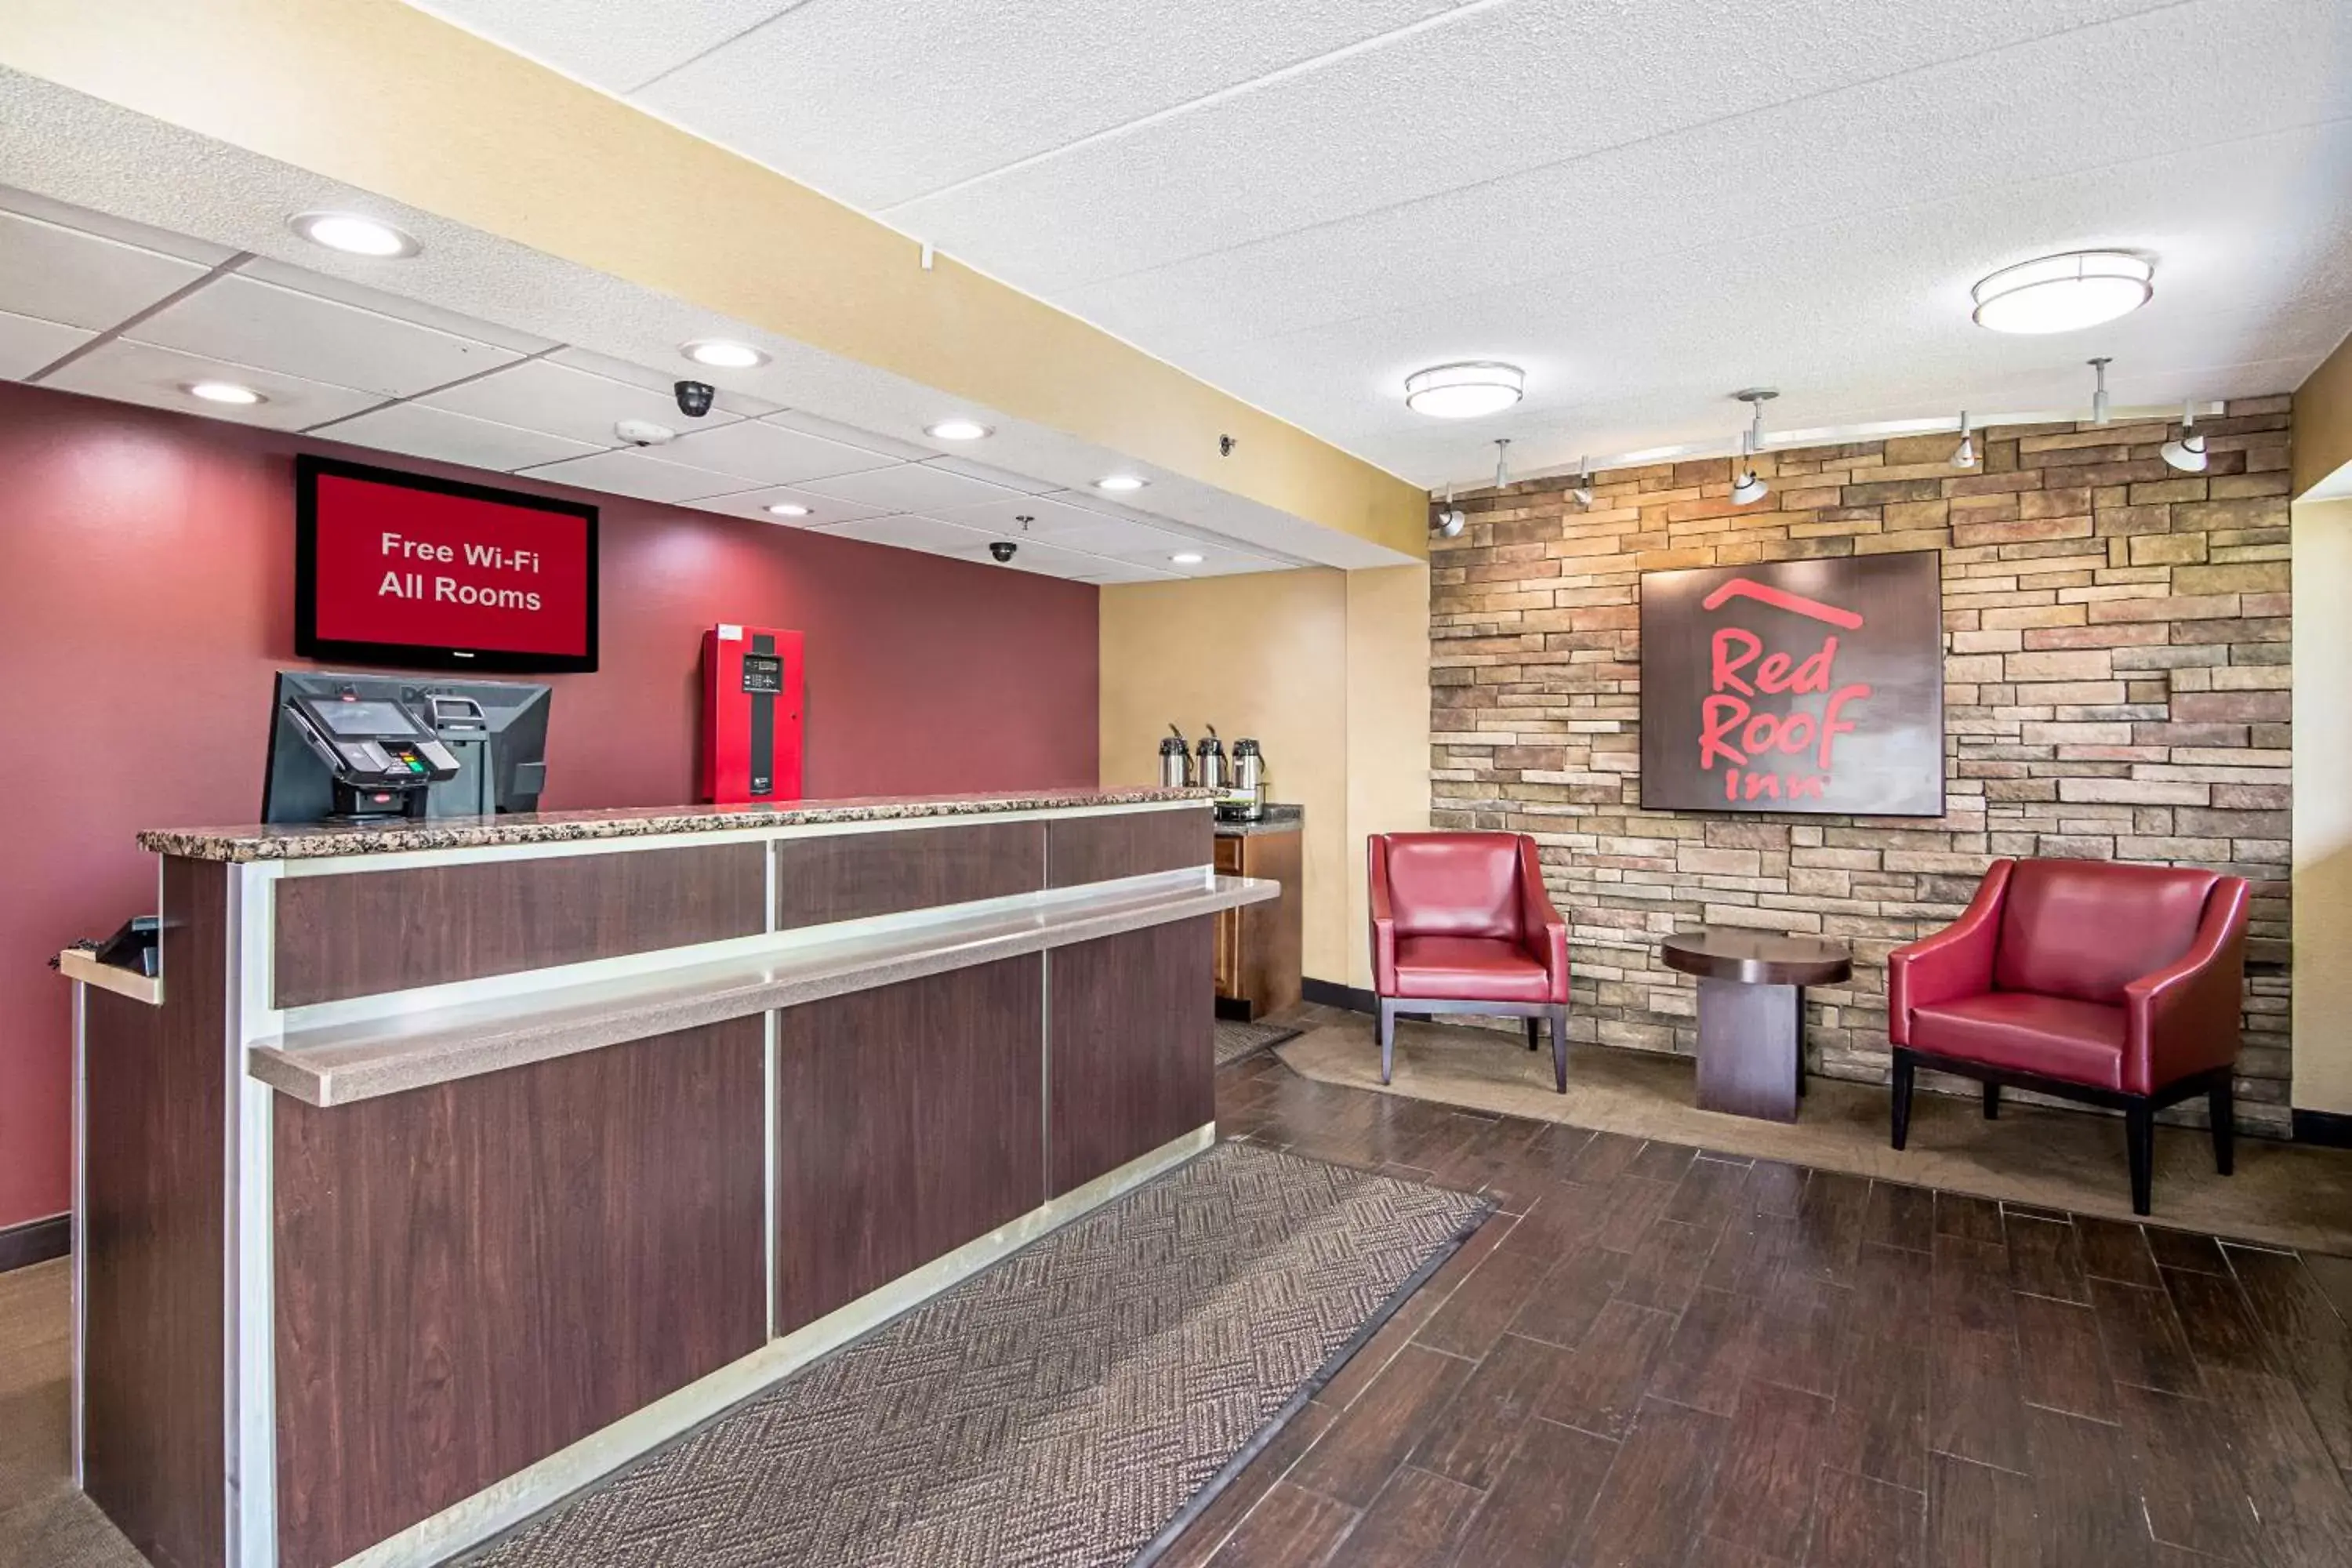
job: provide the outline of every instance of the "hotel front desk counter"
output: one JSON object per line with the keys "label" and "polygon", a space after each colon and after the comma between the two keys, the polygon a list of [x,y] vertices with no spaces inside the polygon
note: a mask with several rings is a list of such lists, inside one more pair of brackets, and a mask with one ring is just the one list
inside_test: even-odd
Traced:
{"label": "hotel front desk counter", "polygon": [[871,1327],[1206,1147],[1213,1139],[1213,921],[1222,912],[1276,896],[1272,884],[1215,873],[1205,792],[1138,790],[145,834],[162,860],[162,970],[154,982],[76,962],[76,1468],[86,1491],[152,1561],[188,1568],[427,1563],[467,1550]]}

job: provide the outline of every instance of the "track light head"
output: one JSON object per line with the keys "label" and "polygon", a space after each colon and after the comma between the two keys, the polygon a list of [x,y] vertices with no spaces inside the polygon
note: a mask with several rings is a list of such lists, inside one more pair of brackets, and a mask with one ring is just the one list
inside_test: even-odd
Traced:
{"label": "track light head", "polygon": [[1507,447],[1511,443],[1509,438],[1497,438],[1494,443],[1497,448],[1497,454],[1494,483],[1494,488],[1500,490],[1507,488],[1510,482],[1507,462]]}
{"label": "track light head", "polygon": [[1580,508],[1590,510],[1594,503],[1594,493],[1591,487],[1590,461],[1589,457],[1580,459],[1579,481],[1570,493]]}
{"label": "track light head", "polygon": [[2209,454],[2206,438],[2194,430],[2195,409],[2193,402],[2184,405],[2181,437],[2165,443],[2159,449],[2159,455],[2164,462],[2176,470],[2189,473],[2201,473],[2207,469]]}
{"label": "track light head", "polygon": [[1752,440],[1744,431],[1740,438],[1737,478],[1730,492],[1730,498],[1736,505],[1745,506],[1760,500],[1769,493],[1769,487],[1757,474],[1751,458]]}
{"label": "track light head", "polygon": [[1733,504],[1744,506],[1763,499],[1770,489],[1756,473],[1751,455],[1763,444],[1762,420],[1763,404],[1778,396],[1776,389],[1748,387],[1734,394],[1735,398],[1749,405],[1752,414],[1750,428],[1741,434],[1739,471],[1730,493]]}
{"label": "track light head", "polygon": [[1960,416],[1960,441],[1951,455],[1950,463],[1955,468],[1969,469],[1978,467],[1979,459],[1968,415],[1964,410]]}
{"label": "track light head", "polygon": [[2110,357],[2097,357],[2087,362],[2095,373],[2095,389],[2092,405],[2092,425],[2104,426],[2110,423],[2110,406],[2106,381],[2106,368],[2111,362]]}
{"label": "track light head", "polygon": [[1460,536],[1466,524],[1466,515],[1454,504],[1453,486],[1449,484],[1446,488],[1444,498],[1444,509],[1437,514],[1433,524],[1434,531],[1443,538],[1451,539]]}

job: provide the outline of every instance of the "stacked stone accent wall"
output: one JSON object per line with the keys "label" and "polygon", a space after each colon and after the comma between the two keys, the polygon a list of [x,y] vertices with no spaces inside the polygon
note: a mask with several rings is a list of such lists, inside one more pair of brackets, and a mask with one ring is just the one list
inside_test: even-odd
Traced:
{"label": "stacked stone accent wall", "polygon": [[[1995,857],[2049,856],[2200,865],[2240,873],[2255,884],[2239,1103],[2244,1126],[2284,1133],[2290,1121],[2287,949],[2290,848],[2289,398],[2242,401],[2203,425],[2212,453],[2206,475],[2178,474],[2157,453],[2179,426],[2158,423],[1995,428],[1979,433],[1980,468],[1953,469],[1950,434],[1771,452],[1758,463],[1772,494],[1748,509],[1732,505],[1726,458],[1597,474],[1593,506],[1579,508],[1560,478],[1465,497],[1467,527],[1433,550],[1433,812],[1437,826],[1521,830],[1538,837],[1553,897],[1572,925],[1576,1037],[1605,1045],[1688,1052],[1695,1047],[1696,991],[1656,960],[1657,938],[1703,922],[1821,934],[1851,942],[1858,962],[1851,985],[1809,992],[1810,1059],[1827,1075],[1874,1080],[1885,1073],[1885,954],[1956,918]],[[1645,812],[1639,807],[1638,575],[1646,571],[1934,548],[1943,552],[1948,810],[1941,819]]]}

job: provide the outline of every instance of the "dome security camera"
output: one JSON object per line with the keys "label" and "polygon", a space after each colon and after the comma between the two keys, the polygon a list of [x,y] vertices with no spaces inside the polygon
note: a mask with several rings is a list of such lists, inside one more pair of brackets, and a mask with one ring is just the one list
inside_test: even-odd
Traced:
{"label": "dome security camera", "polygon": [[1008,563],[1013,559],[1018,546],[1013,541],[999,540],[991,542],[988,547],[992,556],[998,563]]}
{"label": "dome security camera", "polygon": [[686,416],[698,418],[708,415],[715,396],[715,388],[709,384],[687,380],[676,382],[674,389],[677,404]]}

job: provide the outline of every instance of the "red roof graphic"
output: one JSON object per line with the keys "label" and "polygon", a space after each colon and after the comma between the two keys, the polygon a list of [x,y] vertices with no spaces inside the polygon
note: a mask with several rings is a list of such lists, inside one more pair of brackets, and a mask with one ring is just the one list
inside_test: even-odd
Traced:
{"label": "red roof graphic", "polygon": [[1703,607],[1714,611],[1734,597],[1753,598],[1767,605],[1814,618],[1848,630],[1859,629],[1864,623],[1862,616],[1830,605],[1743,578],[1736,578],[1705,597]]}

